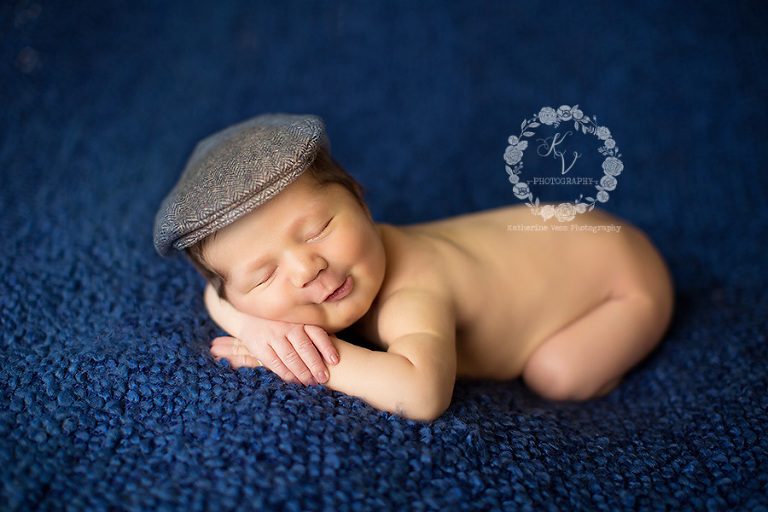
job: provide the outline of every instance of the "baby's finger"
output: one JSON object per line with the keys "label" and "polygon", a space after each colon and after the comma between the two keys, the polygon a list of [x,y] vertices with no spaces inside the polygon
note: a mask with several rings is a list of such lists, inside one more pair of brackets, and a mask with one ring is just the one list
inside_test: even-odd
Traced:
{"label": "baby's finger", "polygon": [[256,367],[261,365],[258,359],[254,357],[240,341],[234,338],[227,339],[217,339],[212,345],[211,352],[214,357],[227,359],[233,368],[246,367]]}
{"label": "baby's finger", "polygon": [[229,336],[219,336],[221,337],[214,338],[211,343],[212,347],[214,345],[229,345],[233,344],[236,339],[236,338]]}
{"label": "baby's finger", "polygon": [[296,376],[283,362],[278,354],[269,345],[261,348],[258,356],[263,365],[279,376],[284,382],[299,383],[300,381]]}
{"label": "baby's finger", "polygon": [[[311,371],[300,354],[296,351],[295,344],[301,345],[300,341],[295,341],[291,339],[280,338],[273,341],[272,347],[279,358],[282,362],[303,385],[311,385],[318,384]],[[304,334],[304,344],[312,346],[308,338]],[[319,354],[315,351],[314,357],[323,364]],[[299,331],[303,334],[303,330]]]}
{"label": "baby's finger", "polygon": [[338,352],[327,332],[322,327],[311,325],[305,325],[304,329],[307,334],[328,364],[333,365],[338,364],[340,357]]}
{"label": "baby's finger", "polygon": [[316,346],[305,330],[305,326],[301,326],[301,329],[292,332],[288,334],[288,339],[296,350],[304,363],[308,367],[312,374],[315,383],[325,384],[330,379],[330,374],[321,354]]}
{"label": "baby's finger", "polygon": [[235,338],[218,338],[211,343],[211,353],[219,357],[225,357],[229,355],[251,355],[247,348],[243,345],[241,341]]}
{"label": "baby's finger", "polygon": [[329,380],[329,375],[328,370],[317,348],[314,344],[312,339],[308,335],[303,326],[301,328],[289,333],[287,337],[303,362],[311,373],[315,382],[323,384]]}
{"label": "baby's finger", "polygon": [[229,362],[232,367],[236,369],[242,367],[252,367],[250,368],[261,366],[256,358],[250,355],[241,354],[237,355],[233,354],[225,357]]}

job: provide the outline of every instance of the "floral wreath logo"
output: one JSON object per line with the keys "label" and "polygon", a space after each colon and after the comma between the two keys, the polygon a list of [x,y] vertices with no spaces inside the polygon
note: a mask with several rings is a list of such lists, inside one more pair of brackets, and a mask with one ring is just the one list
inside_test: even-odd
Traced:
{"label": "floral wreath logo", "polygon": [[[617,179],[624,167],[619,150],[607,127],[598,125],[596,116],[586,116],[576,105],[572,107],[563,104],[557,110],[546,106],[531,118],[523,121],[519,136],[512,135],[508,139],[509,144],[504,153],[505,166],[509,181],[514,185],[513,192],[519,200],[527,200],[526,204],[534,215],[540,216],[546,221],[553,217],[562,222],[572,221],[578,215],[594,209],[596,203],[605,203],[617,186]],[[583,197],[583,193],[572,203],[562,203],[557,206],[551,205],[539,206],[539,197],[534,197],[528,184],[520,179],[523,166],[522,157],[529,144],[528,140],[536,134],[533,130],[543,125],[552,126],[556,129],[563,123],[572,121],[575,131],[596,136],[602,143],[598,149],[599,153],[605,157],[602,164],[604,174],[595,187],[597,192],[594,197]],[[565,152],[556,149],[571,132],[562,135],[558,132],[555,136],[545,140],[536,152],[540,156],[553,155],[562,161],[562,174],[566,174],[581,155],[574,151],[571,164],[566,168]],[[542,147],[547,153],[541,153]]]}

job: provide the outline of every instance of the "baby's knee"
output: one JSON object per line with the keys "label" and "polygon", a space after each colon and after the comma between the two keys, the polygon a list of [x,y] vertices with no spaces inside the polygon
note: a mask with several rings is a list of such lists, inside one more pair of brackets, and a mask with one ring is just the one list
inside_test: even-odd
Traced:
{"label": "baby's knee", "polygon": [[546,399],[554,401],[582,401],[597,397],[604,393],[605,384],[598,385],[586,376],[579,374],[571,363],[561,356],[550,351],[537,351],[528,361],[523,372],[523,379],[527,387]]}

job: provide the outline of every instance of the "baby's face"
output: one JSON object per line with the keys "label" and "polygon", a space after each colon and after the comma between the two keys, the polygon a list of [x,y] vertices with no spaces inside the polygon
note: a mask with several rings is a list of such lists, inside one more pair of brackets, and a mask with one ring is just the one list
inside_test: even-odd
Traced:
{"label": "baby's face", "polygon": [[320,326],[330,332],[336,332],[353,324],[367,312],[381,287],[385,271],[384,248],[378,230],[368,214],[349,191],[336,183],[320,187],[309,174],[304,174],[276,196],[255,210],[220,230],[206,244],[204,254],[206,261],[225,278],[227,297],[233,306],[241,312],[267,319]]}

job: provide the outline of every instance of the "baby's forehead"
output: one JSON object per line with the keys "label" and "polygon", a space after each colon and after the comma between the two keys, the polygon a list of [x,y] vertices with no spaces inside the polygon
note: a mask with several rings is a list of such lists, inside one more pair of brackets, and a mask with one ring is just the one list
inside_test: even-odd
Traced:
{"label": "baby's forehead", "polygon": [[270,200],[295,181],[311,165],[321,148],[328,148],[329,144],[322,120],[315,116],[276,114],[266,114],[225,129],[198,143],[178,182],[163,202],[155,218],[154,242],[158,252],[165,256],[196,244]]}
{"label": "baby's forehead", "polygon": [[248,230],[249,236],[258,238],[275,233],[282,233],[287,234],[304,230],[339,208],[342,203],[337,195],[327,185],[318,183],[309,173],[305,173],[274,196],[232,222],[213,233],[207,240],[227,238],[234,233],[243,233]]}
{"label": "baby's forehead", "polygon": [[343,187],[335,183],[321,183],[312,177],[311,172],[306,172],[272,198],[243,217],[252,216],[261,219],[266,223],[273,223],[284,228],[299,227],[305,221],[311,221],[341,209],[347,210],[346,206],[347,202],[340,195],[348,193]]}

